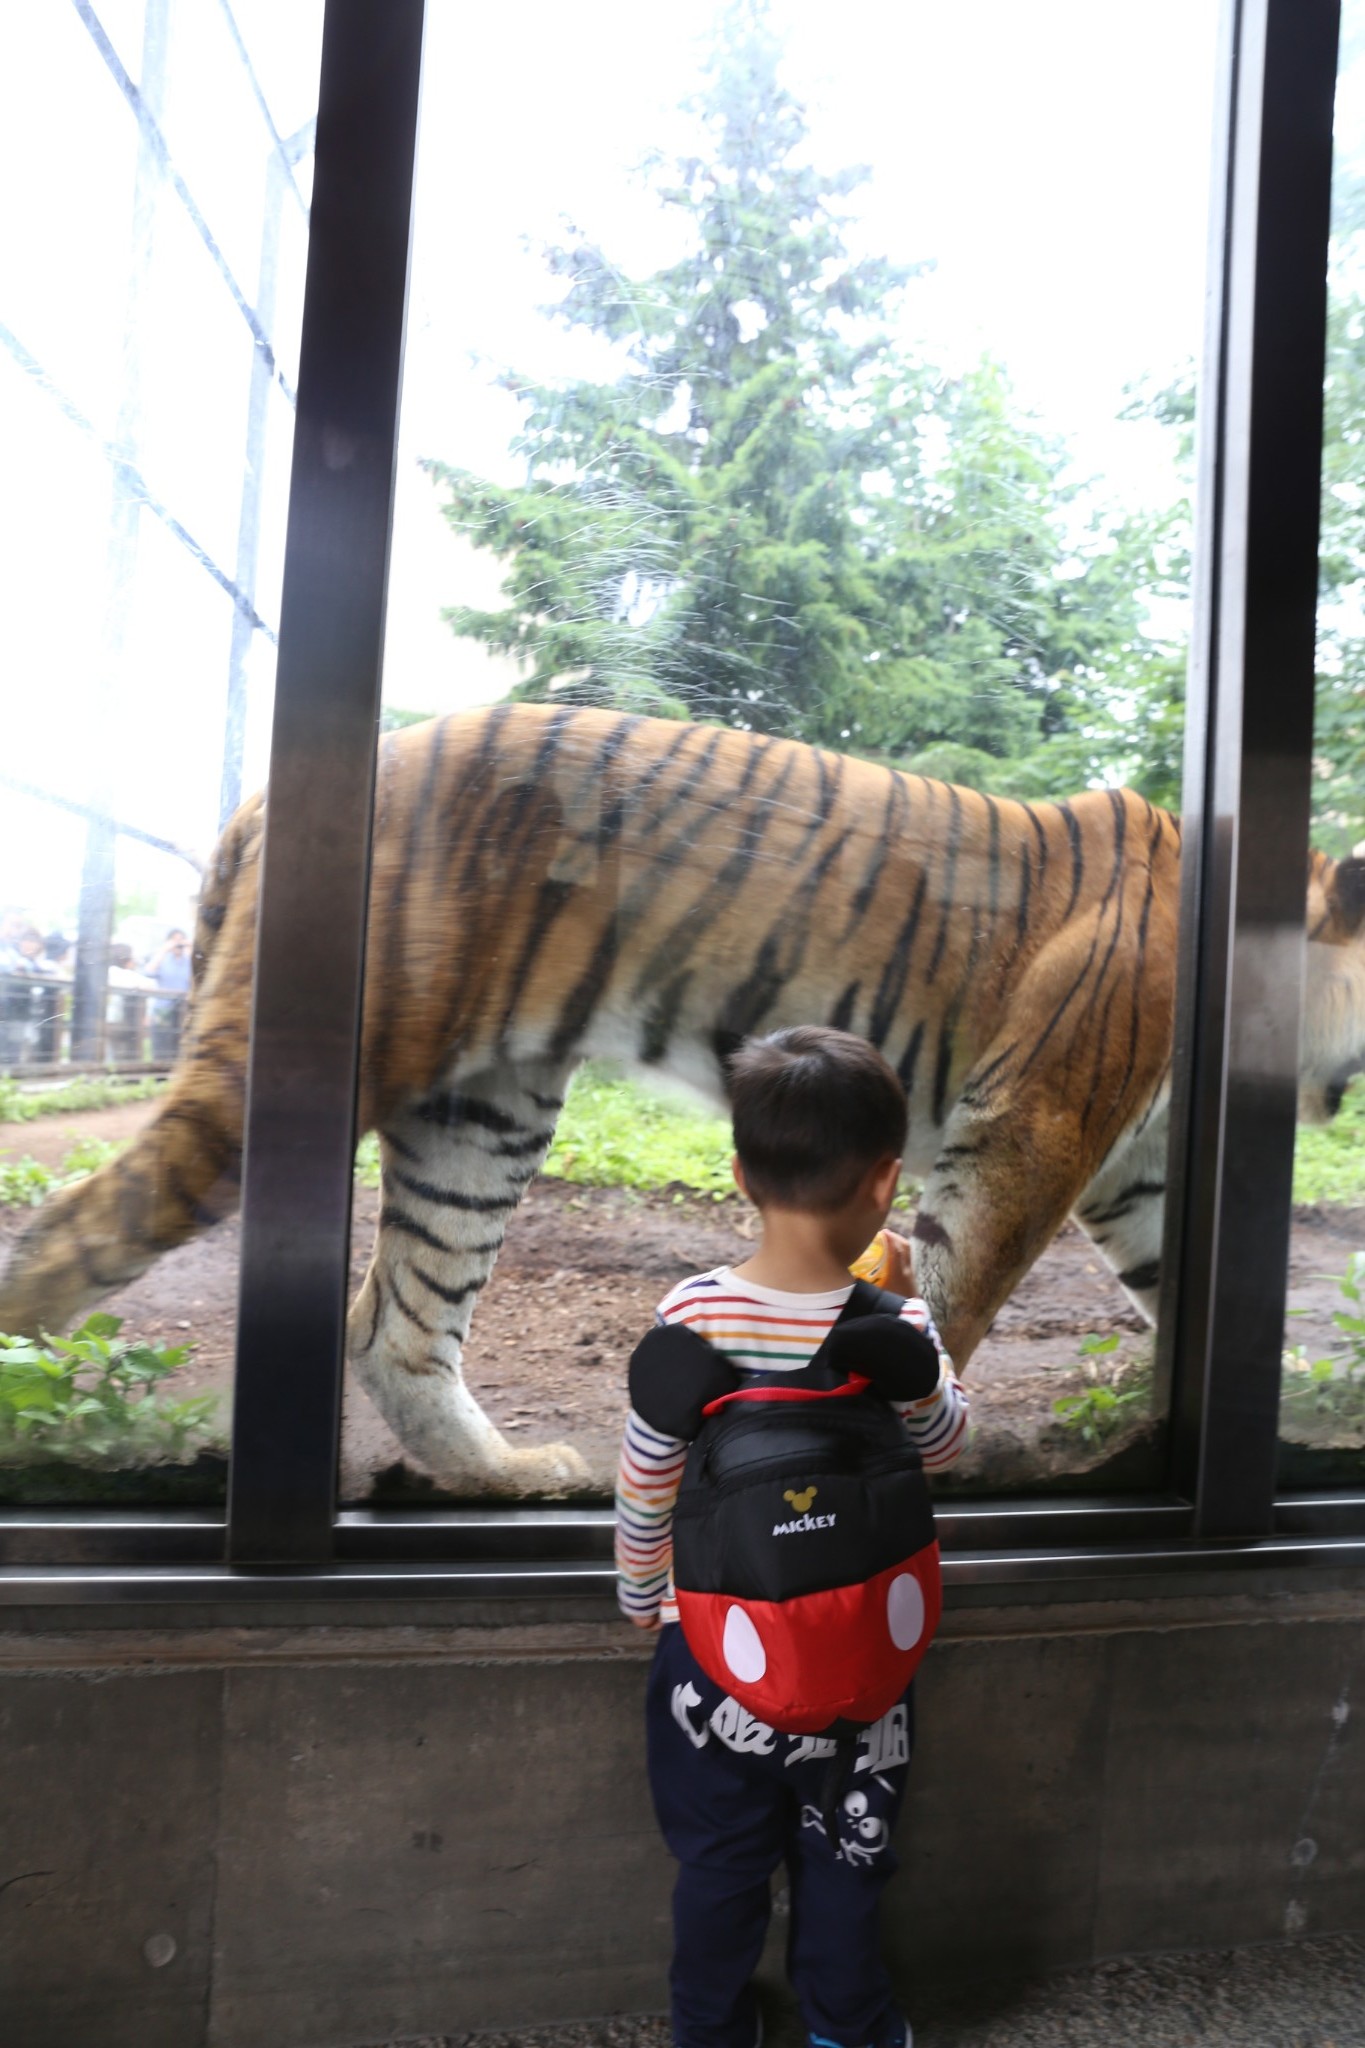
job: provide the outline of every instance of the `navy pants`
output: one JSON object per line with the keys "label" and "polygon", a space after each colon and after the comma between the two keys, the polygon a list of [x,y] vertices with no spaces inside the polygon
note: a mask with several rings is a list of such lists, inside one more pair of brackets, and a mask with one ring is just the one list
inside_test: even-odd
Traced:
{"label": "navy pants", "polygon": [[890,1836],[900,1807],[913,1739],[912,1691],[860,1740],[854,1772],[839,1811],[839,1851],[830,1844],[820,1813],[832,1745],[820,1738],[780,1734],[755,1719],[701,1672],[677,1624],[663,1628],[650,1675],[647,1702],[648,1765],[655,1808],[666,1843],[680,1866],[674,1894],[674,1955],[670,1981],[675,2048],[754,2048],[759,2013],[750,1981],[761,1954],[770,1914],[770,1876],[785,1859],[789,1880],[788,1971],[811,2041],[837,2048],[899,2043],[903,2033],[880,1952],[877,1915],[882,1891],[896,1867]]}

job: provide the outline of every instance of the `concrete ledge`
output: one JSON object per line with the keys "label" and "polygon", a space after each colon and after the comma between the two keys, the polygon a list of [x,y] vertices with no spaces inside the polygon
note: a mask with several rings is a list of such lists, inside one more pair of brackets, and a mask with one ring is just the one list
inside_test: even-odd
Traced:
{"label": "concrete ledge", "polygon": [[[382,1621],[210,1623],[197,1613],[194,1627],[147,1627],[138,1611],[122,1610],[117,1619],[95,1607],[75,1618],[69,1610],[31,1626],[0,1629],[0,1672],[139,1669],[154,1673],[177,1669],[267,1664],[360,1663],[550,1661],[579,1658],[649,1662],[655,1639],[609,1613],[598,1619],[527,1621],[510,1602],[494,1620],[398,1621],[391,1606]],[[948,1596],[937,1644],[1090,1634],[1165,1633],[1173,1630],[1303,1626],[1327,1622],[1365,1623],[1365,1583],[1322,1588],[1299,1579],[1293,1590],[1248,1591],[1242,1582],[1198,1592],[1167,1592],[1161,1599],[1120,1597],[1101,1589],[1090,1599],[1041,1603],[1007,1599],[968,1605],[960,1594]]]}
{"label": "concrete ledge", "polygon": [[[655,1834],[644,1780],[641,1706],[650,1641],[622,1623],[506,1617],[448,1625],[390,1616],[388,1624],[74,1627],[0,1634],[0,1967],[8,2048],[306,2048],[564,2021],[586,2013],[658,2011],[664,2001],[671,1868]],[[955,1604],[919,1684],[919,1746],[888,1915],[888,1944],[907,1989],[1072,1967],[1109,1955],[1365,1931],[1365,1757],[1356,1705],[1365,1677],[1365,1591],[1300,1579],[1295,1591],[1185,1590],[1166,1598]]]}

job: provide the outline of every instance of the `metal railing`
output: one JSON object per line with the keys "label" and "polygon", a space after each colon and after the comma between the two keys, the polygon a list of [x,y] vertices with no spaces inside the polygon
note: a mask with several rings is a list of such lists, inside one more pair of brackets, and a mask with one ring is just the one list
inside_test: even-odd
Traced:
{"label": "metal railing", "polygon": [[15,1078],[40,1077],[92,1071],[144,1073],[168,1070],[177,1056],[189,999],[187,995],[127,987],[109,986],[92,1059],[73,1057],[72,982],[51,976],[0,974],[0,1072]]}

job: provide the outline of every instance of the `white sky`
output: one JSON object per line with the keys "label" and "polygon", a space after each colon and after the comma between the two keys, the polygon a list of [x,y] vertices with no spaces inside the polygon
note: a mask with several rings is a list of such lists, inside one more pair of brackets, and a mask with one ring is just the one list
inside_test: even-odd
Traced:
{"label": "white sky", "polygon": [[[855,199],[857,249],[937,266],[908,293],[905,335],[951,371],[988,349],[1006,364],[1022,402],[1071,441],[1079,470],[1113,501],[1164,503],[1177,487],[1160,430],[1114,421],[1128,383],[1167,377],[1200,349],[1216,0],[954,0],[774,0],[788,44],[787,84],[810,107],[813,157],[823,168],[868,161],[873,179]],[[389,702],[434,711],[496,695],[506,676],[438,622],[442,603],[494,600],[500,571],[456,546],[415,463],[426,454],[505,476],[516,408],[490,385],[490,366],[512,364],[537,376],[596,374],[601,353],[539,317],[551,284],[522,241],[556,236],[567,213],[634,270],[670,256],[657,206],[632,170],[649,147],[689,147],[692,131],[675,109],[694,83],[705,15],[612,0],[481,9],[431,0],[385,682]],[[227,599],[152,518],[144,513],[114,720],[100,718],[110,469],[0,350],[0,424],[10,485],[0,510],[6,769],[79,797],[106,781],[124,818],[206,852],[215,830],[230,617]],[[121,386],[135,123],[73,8],[56,0],[9,0],[0,19],[0,163],[11,195],[0,238],[0,317],[104,436],[113,433]],[[151,487],[229,572],[235,560],[250,342],[245,327],[172,194],[162,203],[147,308],[141,465]],[[174,0],[166,129],[172,154],[249,300],[256,297],[267,132],[227,40],[219,0]],[[231,0],[278,129],[291,133],[315,105],[320,0]],[[0,903],[24,902],[47,924],[74,912],[82,829],[10,797],[0,848]],[[267,507],[256,603],[275,622],[287,485],[289,411],[276,394],[264,477]],[[150,889],[167,918],[183,916],[188,869],[122,843],[120,890]],[[301,214],[286,206],[277,354],[292,363],[305,243]],[[257,636],[247,785],[265,771],[273,658]],[[142,0],[94,0],[132,76],[140,75]]]}

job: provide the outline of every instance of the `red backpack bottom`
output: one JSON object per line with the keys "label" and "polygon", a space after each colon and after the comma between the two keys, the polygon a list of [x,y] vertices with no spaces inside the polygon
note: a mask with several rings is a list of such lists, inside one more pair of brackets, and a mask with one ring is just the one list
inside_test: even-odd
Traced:
{"label": "red backpack bottom", "polygon": [[902,1696],[939,1624],[942,1600],[938,1543],[934,1541],[916,1550],[913,1555],[857,1583],[772,1601],[738,1597],[731,1593],[676,1590],[680,1619],[688,1645],[706,1674],[767,1726],[792,1734],[819,1734],[838,1721],[867,1725],[880,1719]]}

